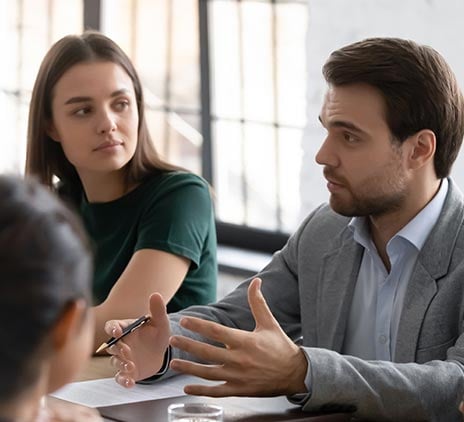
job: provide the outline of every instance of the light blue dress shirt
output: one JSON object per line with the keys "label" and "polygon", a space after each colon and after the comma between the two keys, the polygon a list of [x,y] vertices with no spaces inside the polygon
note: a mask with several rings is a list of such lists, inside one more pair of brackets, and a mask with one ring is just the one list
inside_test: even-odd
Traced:
{"label": "light blue dress shirt", "polygon": [[394,356],[398,327],[407,286],[419,253],[429,234],[438,219],[443,206],[448,189],[448,180],[443,178],[439,191],[431,201],[404,227],[387,242],[386,251],[392,268],[388,273],[371,238],[365,217],[354,217],[348,226],[353,230],[354,240],[364,247],[364,251],[351,306],[342,353],[354,356],[367,360],[377,360],[392,361]]}
{"label": "light blue dress shirt", "polygon": [[[371,238],[365,217],[354,217],[348,225],[353,232],[354,240],[364,247],[364,251],[352,301],[345,337],[342,354],[355,356],[367,360],[377,360],[392,361],[394,357],[395,347],[400,317],[408,283],[419,253],[427,238],[438,219],[448,191],[448,180],[443,178],[438,192],[430,202],[404,227],[387,243],[386,251],[390,260],[391,270],[387,271]],[[303,350],[309,363],[305,383],[309,393],[292,400],[297,403],[306,401],[310,396],[312,390],[310,356]]]}

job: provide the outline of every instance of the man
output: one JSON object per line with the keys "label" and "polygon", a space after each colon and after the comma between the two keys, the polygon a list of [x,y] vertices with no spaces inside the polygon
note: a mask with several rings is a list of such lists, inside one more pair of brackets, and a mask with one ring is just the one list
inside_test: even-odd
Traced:
{"label": "man", "polygon": [[[319,119],[328,133],[315,159],[323,167],[330,195],[330,206],[324,205],[316,209],[255,279],[246,281],[224,299],[210,306],[197,306],[167,317],[161,297],[155,293],[150,299],[151,323],[112,347],[113,363],[119,370],[116,379],[120,384],[129,386],[158,372],[155,378],[166,372],[169,361],[172,370],[222,382],[212,386],[186,386],[186,393],[215,396],[268,396],[285,394],[309,411],[352,411],[356,417],[374,420],[460,420],[458,405],[464,391],[464,338],[462,326],[464,310],[464,199],[448,175],[459,150],[464,134],[464,99],[453,74],[442,57],[433,49],[405,40],[390,38],[374,38],[352,44],[332,53],[323,69],[328,86]],[[118,336],[127,322],[107,322],[107,332]]]}

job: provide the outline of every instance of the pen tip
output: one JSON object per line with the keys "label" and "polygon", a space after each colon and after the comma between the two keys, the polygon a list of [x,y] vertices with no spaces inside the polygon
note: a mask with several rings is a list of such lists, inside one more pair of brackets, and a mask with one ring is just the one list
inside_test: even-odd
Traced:
{"label": "pen tip", "polygon": [[107,343],[102,343],[104,344],[101,344],[98,348],[95,353],[98,353],[103,350],[108,346]]}

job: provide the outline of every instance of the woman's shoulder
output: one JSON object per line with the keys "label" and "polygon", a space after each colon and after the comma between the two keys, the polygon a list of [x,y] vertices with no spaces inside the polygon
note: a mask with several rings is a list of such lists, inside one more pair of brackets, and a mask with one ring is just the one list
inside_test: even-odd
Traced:
{"label": "woman's shoulder", "polygon": [[159,189],[164,189],[168,190],[179,189],[184,187],[195,186],[200,188],[209,190],[209,185],[207,181],[200,176],[196,174],[185,171],[170,171],[160,174],[151,176],[147,180],[145,184],[149,186],[155,187]]}

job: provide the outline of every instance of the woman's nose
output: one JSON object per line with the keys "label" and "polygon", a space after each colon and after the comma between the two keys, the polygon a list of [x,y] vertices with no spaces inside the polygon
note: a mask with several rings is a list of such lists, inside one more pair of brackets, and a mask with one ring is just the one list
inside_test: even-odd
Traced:
{"label": "woman's nose", "polygon": [[115,119],[111,112],[107,111],[103,111],[105,112],[102,112],[98,122],[97,129],[98,134],[103,134],[112,132],[117,129],[115,128],[117,127]]}

